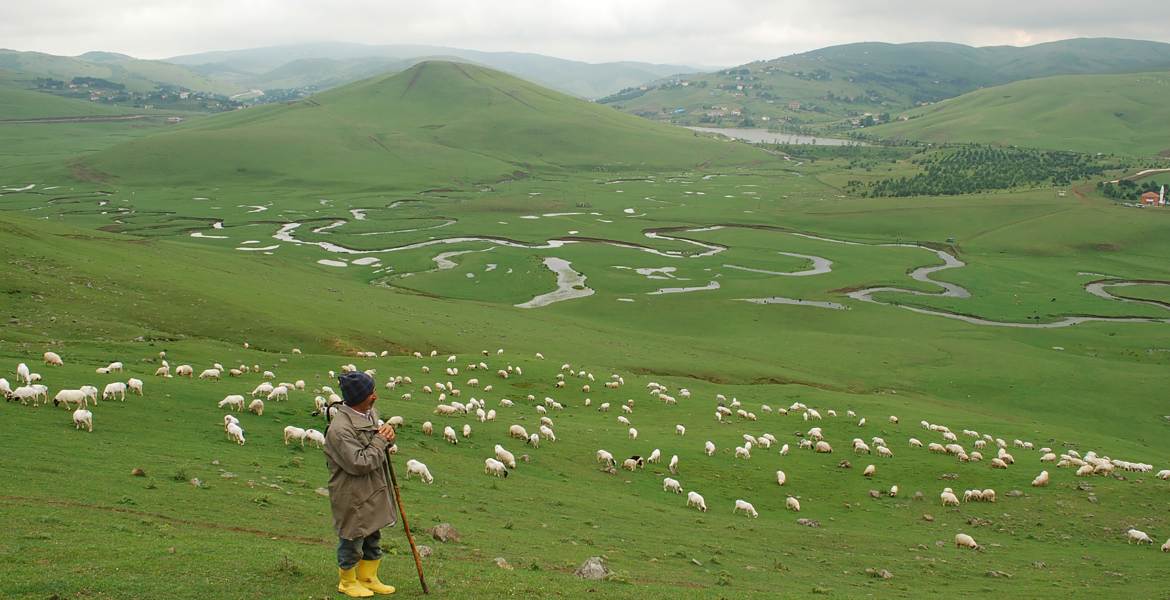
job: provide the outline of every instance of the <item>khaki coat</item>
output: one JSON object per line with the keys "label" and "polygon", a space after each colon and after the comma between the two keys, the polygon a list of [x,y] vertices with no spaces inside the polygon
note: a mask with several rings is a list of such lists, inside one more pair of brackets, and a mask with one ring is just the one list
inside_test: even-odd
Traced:
{"label": "khaki coat", "polygon": [[324,450],[329,471],[328,490],[336,534],[340,538],[350,540],[365,537],[378,530],[396,524],[398,516],[384,466],[389,441],[377,434],[378,409],[371,409],[372,422],[347,406],[342,406],[327,429]]}

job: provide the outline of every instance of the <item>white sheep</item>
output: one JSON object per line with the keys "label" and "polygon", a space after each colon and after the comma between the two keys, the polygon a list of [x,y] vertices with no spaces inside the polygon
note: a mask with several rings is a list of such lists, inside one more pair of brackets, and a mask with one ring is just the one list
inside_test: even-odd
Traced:
{"label": "white sheep", "polygon": [[530,445],[532,445],[534,449],[539,449],[540,436],[536,433],[532,433],[529,437],[527,441]]}
{"label": "white sheep", "polygon": [[487,421],[495,421],[496,415],[496,411],[493,409],[487,411],[486,418]]}
{"label": "white sheep", "polygon": [[214,379],[218,381],[220,380],[221,371],[213,368],[204,370],[199,376],[200,379]]}
{"label": "white sheep", "polygon": [[53,402],[55,406],[64,403],[66,408],[70,408],[70,404],[76,404],[76,408],[88,407],[88,396],[84,391],[78,390],[60,390],[56,395]]}
{"label": "white sheep", "polygon": [[877,449],[877,453],[879,457],[889,458],[893,457],[893,452],[884,446],[879,446]]}
{"label": "white sheep", "polygon": [[525,429],[519,425],[512,425],[509,431],[510,437],[523,439],[527,440],[529,436]]}
{"label": "white sheep", "polygon": [[663,491],[672,491],[675,493],[681,493],[682,491],[680,483],[676,480],[667,476],[664,480]]}
{"label": "white sheep", "polygon": [[890,489],[889,494],[890,497],[896,497],[898,493],[898,487],[897,485],[893,485]]}
{"label": "white sheep", "polygon": [[707,456],[714,456],[716,450],[716,446],[710,441],[705,442],[705,449],[704,451]]}
{"label": "white sheep", "polygon": [[189,379],[193,377],[193,368],[189,365],[181,365],[177,367],[175,371],[178,376],[182,376],[186,375]]}
{"label": "white sheep", "polygon": [[485,461],[485,474],[504,477],[504,478],[508,477],[508,471],[504,463],[492,458],[487,458]]}
{"label": "white sheep", "polygon": [[789,449],[789,445],[784,443],[779,452],[780,456],[784,456],[788,455]]}
{"label": "white sheep", "polygon": [[61,358],[58,354],[54,352],[48,351],[43,354],[44,364],[54,366],[63,366],[63,362]]}
{"label": "white sheep", "polygon": [[268,393],[267,398],[269,401],[273,401],[288,400],[287,395],[288,389],[283,385],[279,385],[274,388],[270,393]]}
{"label": "white sheep", "polygon": [[656,448],[650,455],[646,462],[655,463],[660,463],[661,459],[661,454],[660,450]]}
{"label": "white sheep", "polygon": [[679,459],[678,455],[673,455],[668,465],[669,470],[673,474],[678,474],[677,470],[678,462],[679,464]]}
{"label": "white sheep", "polygon": [[1042,471],[1032,482],[1032,487],[1046,487],[1049,483],[1049,475],[1048,471]]}
{"label": "white sheep", "polygon": [[325,442],[325,437],[323,433],[314,429],[306,429],[305,439],[317,446],[318,448],[322,447]]}
{"label": "white sheep", "polygon": [[707,509],[704,498],[696,492],[692,491],[688,493],[687,507],[694,506],[703,512],[707,512]]}
{"label": "white sheep", "polygon": [[632,427],[630,428],[629,429],[629,439],[637,440],[638,433],[636,429]]}
{"label": "white sheep", "polygon": [[786,509],[793,510],[799,513],[801,509],[800,504],[797,498],[789,496],[786,500]]}
{"label": "white sheep", "polygon": [[123,372],[123,362],[112,362],[106,367],[109,372]]}
{"label": "white sheep", "polygon": [[18,364],[17,371],[17,378],[18,382],[22,382],[26,384],[31,383],[30,378],[30,373],[29,369],[26,364],[22,362]]}
{"label": "white sheep", "polygon": [[245,398],[241,395],[228,395],[218,403],[218,407],[221,408],[228,405],[232,406],[236,411],[244,409],[245,403]]}
{"label": "white sheep", "polygon": [[457,435],[455,431],[451,426],[445,427],[443,436],[445,441],[458,445],[458,440]]}
{"label": "white sheep", "polygon": [[735,502],[735,507],[733,510],[733,514],[737,514],[740,510],[744,511],[745,515],[750,516],[753,518],[758,518],[758,514],[752,504],[738,498]]}
{"label": "white sheep", "polygon": [[778,484],[779,485],[784,485],[786,481],[786,475],[783,471],[779,470],[775,472]]}
{"label": "white sheep", "polygon": [[944,507],[949,505],[960,506],[960,502],[957,496],[948,488],[943,492],[940,495],[941,500]]}
{"label": "white sheep", "polygon": [[818,441],[815,446],[815,451],[818,453],[832,453],[833,451],[831,446],[827,442],[823,441]]}
{"label": "white sheep", "polygon": [[429,484],[433,483],[434,479],[431,475],[425,464],[413,459],[407,461],[407,474],[406,479],[410,479],[411,474],[417,474]]}
{"label": "white sheep", "polygon": [[876,469],[875,465],[870,464],[866,467],[863,472],[863,476],[871,476],[875,474]]}
{"label": "white sheep", "polygon": [[303,447],[306,434],[306,430],[291,425],[284,428],[284,443],[287,447],[290,439],[300,440]]}
{"label": "white sheep", "polygon": [[954,540],[957,548],[961,548],[978,549],[978,545],[972,537],[966,534],[959,533],[955,535]]}
{"label": "white sheep", "polygon": [[596,456],[596,462],[600,462],[604,461],[608,465],[612,465],[617,464],[612,454],[602,449],[598,449]]}
{"label": "white sheep", "polygon": [[112,399],[119,394],[121,395],[120,401],[124,401],[127,387],[125,383],[121,382],[113,382],[106,385],[102,395],[102,399],[106,399],[108,398]]}
{"label": "white sheep", "polygon": [[599,407],[598,412],[604,411],[608,411],[610,407],[610,403],[606,402],[607,403],[602,403]]}
{"label": "white sheep", "polygon": [[751,446],[749,442],[742,447],[737,447],[735,451],[735,458],[743,457],[745,459],[751,459],[750,450]]}
{"label": "white sheep", "polygon": [[73,414],[73,422],[75,426],[75,429],[80,429],[83,425],[88,427],[88,431],[92,432],[93,428],[92,419],[92,412],[88,410],[79,407]]}
{"label": "white sheep", "polygon": [[245,439],[243,433],[243,429],[236,423],[231,423],[227,425],[226,430],[229,440],[233,440],[241,446],[245,444]]}
{"label": "white sheep", "polygon": [[500,402],[500,406],[503,407],[513,407],[514,405],[513,401],[512,401],[508,399],[502,399]]}
{"label": "white sheep", "polygon": [[502,447],[502,446],[498,444],[494,447],[496,459],[498,460],[512,469],[516,469],[516,461],[513,454]]}

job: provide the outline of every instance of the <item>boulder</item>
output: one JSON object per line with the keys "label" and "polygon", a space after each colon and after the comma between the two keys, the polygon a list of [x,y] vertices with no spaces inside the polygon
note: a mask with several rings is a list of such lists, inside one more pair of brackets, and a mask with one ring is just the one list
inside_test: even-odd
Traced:
{"label": "boulder", "polygon": [[434,552],[433,548],[423,545],[418,545],[416,548],[420,558],[430,557]]}
{"label": "boulder", "polygon": [[574,573],[575,577],[586,579],[602,579],[612,572],[603,565],[600,557],[589,557]]}
{"label": "boulder", "polygon": [[328,489],[322,487],[315,489],[315,493],[324,497],[328,497],[329,493]]}
{"label": "boulder", "polygon": [[443,542],[456,541],[461,541],[460,535],[454,527],[447,523],[442,523],[426,530],[426,533],[438,540]]}

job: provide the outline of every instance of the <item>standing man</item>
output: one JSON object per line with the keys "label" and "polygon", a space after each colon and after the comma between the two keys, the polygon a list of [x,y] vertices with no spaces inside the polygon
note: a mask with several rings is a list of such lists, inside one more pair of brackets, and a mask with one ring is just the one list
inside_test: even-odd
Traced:
{"label": "standing man", "polygon": [[393,594],[396,588],[381,583],[376,575],[382,557],[380,529],[395,525],[398,517],[388,482],[384,463],[387,458],[386,450],[395,442],[395,432],[389,424],[379,426],[379,412],[372,407],[377,399],[374,380],[366,373],[355,371],[341,374],[338,378],[344,404],[337,412],[327,430],[324,450],[330,474],[328,488],[335,530],[339,538],[337,554],[340,580],[338,591],[352,597],[369,597],[377,594]]}

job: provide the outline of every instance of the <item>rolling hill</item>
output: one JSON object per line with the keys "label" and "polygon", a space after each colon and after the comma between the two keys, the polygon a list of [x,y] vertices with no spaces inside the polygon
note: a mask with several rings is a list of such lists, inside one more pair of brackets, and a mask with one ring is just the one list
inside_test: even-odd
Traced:
{"label": "rolling hill", "polygon": [[[251,86],[263,86],[265,80],[276,79],[262,72],[230,74],[231,65],[264,65],[265,71],[277,69],[291,63],[304,61],[318,66],[318,71],[311,77],[302,74],[301,84],[324,88],[353,80],[348,74],[354,72],[354,65],[370,65],[363,73],[367,76],[404,69],[412,64],[437,57],[450,57],[511,73],[533,82],[584,98],[596,98],[614,93],[621,89],[673,74],[700,71],[699,67],[635,62],[588,63],[522,52],[487,52],[437,46],[415,45],[370,45],[335,42],[316,42],[230,51],[218,51],[168,58],[166,62],[188,66],[200,72],[215,72],[220,76]],[[319,68],[332,63],[334,70],[330,72]]]}
{"label": "rolling hill", "polygon": [[640,170],[659,168],[689,169],[727,153],[729,146],[674,127],[654,123],[555,92],[490,69],[447,62],[424,62],[402,73],[368,79],[320,94],[311,100],[247,109],[178,126],[172,131],[108,149],[89,158],[90,167],[128,181],[234,185],[349,186],[410,190],[492,184],[500,180],[592,170],[619,171],[636,166]]}
{"label": "rolling hill", "polygon": [[907,114],[910,120],[882,125],[866,130],[871,135],[888,138],[903,138],[935,142],[973,142],[1134,156],[1170,155],[1170,72],[1140,74],[1063,76],[1017,82],[994,88],[976,91],[932,106],[917,109]]}
{"label": "rolling hill", "polygon": [[98,115],[103,116],[122,114],[127,111],[112,107],[70,99],[54,97],[39,93],[0,85],[0,121]]}
{"label": "rolling hill", "polygon": [[39,53],[0,49],[0,71],[16,71],[24,75],[10,73],[0,79],[9,84],[28,86],[28,81],[37,77],[50,77],[68,82],[75,77],[91,77],[124,85],[127,90],[134,92],[146,92],[154,90],[160,84],[182,87],[190,90],[226,95],[238,93],[247,89],[233,82],[208,76],[179,65],[159,61],[141,60],[114,53],[91,52],[75,58]]}
{"label": "rolling hill", "polygon": [[847,121],[866,114],[896,113],[987,87],[1023,80],[1063,75],[1094,74],[1132,71],[1146,65],[1156,69],[1170,60],[1170,44],[1120,39],[1073,39],[1020,48],[1005,46],[978,48],[943,42],[896,44],[869,42],[836,46],[688,78],[661,80],[648,85],[646,90],[635,89],[601,100],[626,112],[693,125],[703,122],[735,126],[750,118],[755,125],[767,125],[766,121],[784,121],[794,128]]}

